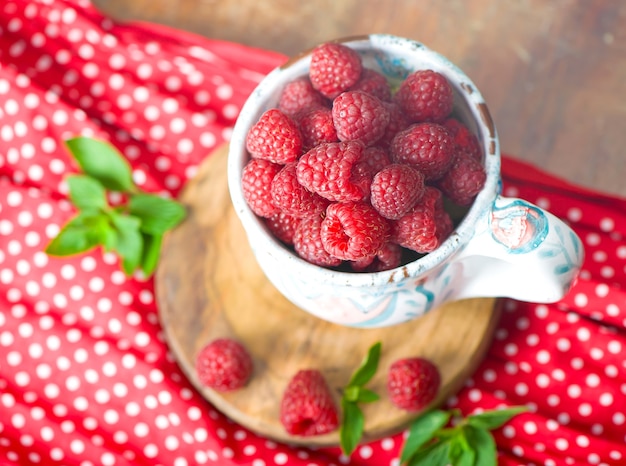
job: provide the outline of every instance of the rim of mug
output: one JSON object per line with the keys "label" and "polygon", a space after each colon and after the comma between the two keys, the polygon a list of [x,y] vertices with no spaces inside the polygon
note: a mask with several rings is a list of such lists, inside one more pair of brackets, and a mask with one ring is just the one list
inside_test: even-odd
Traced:
{"label": "rim of mug", "polygon": [[308,72],[312,48],[294,56],[265,76],[250,95],[242,107],[231,134],[227,165],[228,186],[233,206],[242,224],[255,255],[268,254],[281,263],[293,274],[310,277],[315,282],[355,287],[387,285],[410,277],[416,279],[436,268],[460,251],[461,247],[474,235],[476,225],[491,207],[496,196],[500,190],[500,166],[501,160],[498,134],[486,103],[481,93],[470,78],[457,66],[440,53],[415,40],[386,34],[372,34],[361,36],[341,38],[333,41],[347,45],[359,51],[369,50],[373,47],[387,51],[414,50],[433,64],[432,68],[444,74],[449,80],[455,91],[455,101],[458,94],[476,124],[477,135],[483,152],[483,161],[487,176],[485,184],[460,222],[444,242],[435,250],[413,261],[390,270],[378,272],[352,272],[335,270],[312,264],[301,258],[271,234],[262,220],[248,206],[243,197],[241,178],[243,168],[249,157],[245,145],[246,134],[262,113],[275,105],[282,89],[286,83]]}

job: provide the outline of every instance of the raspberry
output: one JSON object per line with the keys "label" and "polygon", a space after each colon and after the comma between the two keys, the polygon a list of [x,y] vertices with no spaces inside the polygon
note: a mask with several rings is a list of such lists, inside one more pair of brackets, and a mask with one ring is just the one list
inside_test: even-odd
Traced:
{"label": "raspberry", "polygon": [[375,256],[352,262],[351,265],[352,270],[358,272],[378,272],[392,269],[401,265],[402,257],[402,249],[397,243],[387,242],[378,252]]}
{"label": "raspberry", "polygon": [[374,174],[391,164],[391,159],[387,151],[380,147],[376,146],[372,146],[365,149],[363,153],[362,160],[358,163],[363,163],[367,165]]}
{"label": "raspberry", "polygon": [[317,370],[305,369],[297,372],[289,381],[282,396],[280,407],[280,421],[290,435],[313,436],[330,432],[336,429],[339,424],[338,412],[331,393],[322,373]]}
{"label": "raspberry", "polygon": [[204,346],[197,355],[195,367],[198,378],[201,383],[206,386],[222,392],[235,390],[244,386],[250,377],[253,370],[253,362],[250,355],[242,344],[234,340],[226,338],[218,338]]}
{"label": "raspberry", "polygon": [[278,105],[278,109],[290,117],[294,117],[300,113],[309,109],[319,107],[326,106],[326,99],[314,89],[308,77],[301,77],[287,83],[283,89],[279,98]]}
{"label": "raspberry", "polygon": [[486,179],[486,173],[481,163],[466,152],[459,152],[454,156],[452,164],[448,171],[438,183],[438,186],[447,197],[455,203],[462,206],[469,205],[484,186]]}
{"label": "raspberry", "polygon": [[445,127],[434,123],[419,123],[410,126],[396,135],[391,143],[390,150],[392,160],[397,163],[408,163],[423,173],[427,182],[441,178],[448,169],[452,161],[455,148],[454,141]]}
{"label": "raspberry", "polygon": [[340,265],[342,261],[338,258],[331,256],[324,248],[321,238],[321,232],[322,216],[309,216],[301,219],[296,228],[293,240],[294,244],[294,249],[299,256],[305,260],[313,264],[325,267],[335,267]]}
{"label": "raspberry", "polygon": [[400,85],[394,97],[394,99],[406,113],[413,122],[422,122],[426,121],[441,122],[451,114],[453,107],[453,99],[454,99],[452,87],[445,76],[432,70],[419,70],[410,74]]}
{"label": "raspberry", "polygon": [[445,240],[452,230],[452,222],[443,205],[442,193],[435,187],[427,186],[421,200],[405,215],[399,219],[392,222],[392,240],[401,246],[419,253],[423,254],[434,251]]}
{"label": "raspberry", "polygon": [[340,259],[354,261],[374,256],[382,247],[389,237],[390,227],[387,221],[379,215],[371,205],[363,202],[343,202],[330,204],[326,211],[326,216],[322,221],[320,234],[323,247],[331,255]]}
{"label": "raspberry", "polygon": [[371,184],[371,195],[370,197],[372,205],[383,217],[390,219],[398,219],[404,215],[420,200],[424,193],[424,177],[422,173],[408,165],[404,164],[392,164],[379,171],[374,177]]}
{"label": "raspberry", "polygon": [[251,159],[242,170],[242,184],[243,196],[248,205],[255,214],[261,217],[269,217],[279,212],[279,210],[273,203],[271,197],[271,183],[273,179],[283,167],[281,165],[262,159]]}
{"label": "raspberry", "polygon": [[347,46],[337,43],[326,43],[318,46],[312,51],[309,72],[309,77],[314,88],[327,98],[333,99],[341,93],[356,84],[360,77],[362,69],[362,65],[360,55],[354,50]]}
{"label": "raspberry", "polygon": [[390,101],[391,97],[391,90],[385,77],[380,73],[372,69],[367,68],[363,68],[359,81],[348,90],[358,90],[374,96],[383,101]]}
{"label": "raspberry", "polygon": [[378,98],[360,91],[346,91],[334,99],[332,109],[332,116],[339,140],[344,141],[359,140],[368,147],[373,144],[382,137],[389,121],[389,112]]}
{"label": "raspberry", "polygon": [[298,123],[302,136],[304,149],[308,150],[324,142],[335,142],[339,141],[332,117],[332,112],[330,108],[322,107],[317,107],[304,112],[299,116]]}
{"label": "raspberry", "polygon": [[298,182],[308,189],[331,201],[341,202],[346,201],[357,201],[366,199],[369,194],[371,180],[353,173],[354,166],[361,158],[365,147],[361,143],[354,141],[347,142],[325,143],[318,145],[300,157],[297,163],[296,170]]}
{"label": "raspberry", "polygon": [[279,212],[271,217],[265,219],[265,223],[272,234],[278,239],[287,245],[293,245],[294,239],[295,231],[300,220],[299,218],[288,215],[283,212]]}
{"label": "raspberry", "polygon": [[[391,163],[390,159],[386,151],[382,148],[375,146],[371,146],[364,150],[360,160],[355,164],[352,170],[352,180],[362,180],[362,182],[356,184],[370,185],[370,192],[371,190],[371,181],[376,173]],[[364,200],[369,199],[369,192],[368,194]]]}
{"label": "raspberry", "polygon": [[409,411],[418,411],[424,408],[435,400],[441,384],[441,377],[438,369],[432,362],[424,358],[415,357],[397,360],[390,366],[387,379],[387,388],[388,394],[393,405],[401,409]]}
{"label": "raspberry", "polygon": [[299,217],[314,215],[320,215],[326,208],[330,202],[317,194],[304,188],[297,180],[296,171],[296,162],[292,162],[284,166],[274,177],[271,183],[271,194],[272,204],[282,212],[292,216]]}
{"label": "raspberry", "polygon": [[389,122],[382,137],[376,144],[380,145],[384,147],[388,147],[396,134],[410,126],[411,122],[406,117],[403,110],[394,102],[383,102],[383,105],[387,108],[390,117]]}
{"label": "raspberry", "polygon": [[301,155],[302,149],[302,137],[299,129],[294,121],[278,109],[273,108],[266,111],[251,128],[247,135],[246,142],[246,146],[248,151],[253,158],[263,159],[282,164],[288,163],[294,161]]}
{"label": "raspberry", "polygon": [[448,118],[443,124],[448,130],[452,136],[456,147],[456,152],[463,152],[480,162],[482,157],[480,146],[477,138],[463,123],[453,118]]}

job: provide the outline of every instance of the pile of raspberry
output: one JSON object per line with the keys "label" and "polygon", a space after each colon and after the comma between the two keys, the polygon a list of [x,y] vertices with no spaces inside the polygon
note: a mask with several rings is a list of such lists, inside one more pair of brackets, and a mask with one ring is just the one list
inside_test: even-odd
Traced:
{"label": "pile of raspberry", "polygon": [[269,230],[281,241],[310,263],[329,268],[358,272],[376,272],[395,268],[434,250],[451,234],[456,220],[450,214],[467,208],[484,185],[486,177],[480,147],[475,136],[453,113],[453,89],[444,74],[428,69],[411,72],[394,90],[382,73],[365,67],[357,51],[338,43],[325,43],[313,49],[309,73],[286,84],[275,107],[264,112],[247,134],[246,146],[250,159],[242,173],[243,196],[253,212],[264,219]]}

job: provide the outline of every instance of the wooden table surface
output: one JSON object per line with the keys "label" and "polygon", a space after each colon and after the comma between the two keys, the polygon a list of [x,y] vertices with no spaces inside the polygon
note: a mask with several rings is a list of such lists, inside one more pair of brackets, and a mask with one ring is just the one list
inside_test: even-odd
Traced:
{"label": "wooden table surface", "polygon": [[626,33],[626,0],[311,0],[304,2],[272,0],[91,0],[100,10],[119,20],[140,20],[160,23],[206,36],[292,54],[329,39],[373,32],[389,33],[418,40],[453,60],[472,78],[487,100],[499,132],[503,152],[528,161],[575,183],[626,198]]}

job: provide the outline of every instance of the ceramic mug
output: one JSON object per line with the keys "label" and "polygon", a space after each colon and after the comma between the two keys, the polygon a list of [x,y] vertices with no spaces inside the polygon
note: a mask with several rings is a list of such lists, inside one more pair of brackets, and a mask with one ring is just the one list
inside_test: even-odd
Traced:
{"label": "ceramic mug", "polygon": [[501,155],[497,132],[482,95],[470,79],[456,66],[440,54],[415,41],[390,35],[372,35],[338,40],[360,53],[365,67],[374,68],[392,80],[401,80],[414,70],[432,69],[445,75],[454,88],[454,114],[472,130],[480,142],[487,177],[485,185],[460,223],[439,248],[415,261],[391,270],[373,273],[356,273],[336,271],[313,265],[300,258],[271,235],[262,222],[248,207],[243,197],[241,185],[242,170],[249,158],[245,145],[246,133],[264,111],[276,106],[280,92],[286,83],[309,72],[310,51],[295,57],[266,76],[245,102],[232,132],[228,160],[228,183],[233,206],[244,228],[257,261],[271,283],[296,306],[322,319],[345,326],[371,328],[400,324],[418,317],[448,301],[474,297],[507,297],[525,301],[546,303],[558,301],[567,292],[581,267],[584,253],[581,240],[567,225],[545,210],[524,200],[502,196],[500,172]]}

